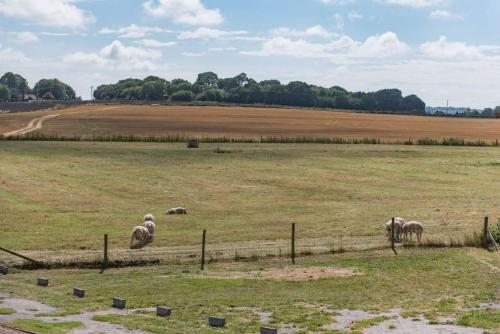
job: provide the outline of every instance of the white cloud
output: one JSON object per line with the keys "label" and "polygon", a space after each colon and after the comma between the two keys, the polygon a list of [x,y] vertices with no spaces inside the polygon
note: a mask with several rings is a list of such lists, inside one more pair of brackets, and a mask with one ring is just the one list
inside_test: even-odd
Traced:
{"label": "white cloud", "polygon": [[39,42],[39,39],[34,33],[27,31],[25,32],[16,32],[10,33],[11,37],[15,42],[23,44],[28,43],[34,43]]}
{"label": "white cloud", "polygon": [[362,58],[388,58],[403,55],[407,53],[411,50],[408,45],[400,41],[396,34],[392,32],[387,32],[381,35],[375,35],[368,38],[363,42],[358,42],[347,36],[342,36],[335,40],[324,43],[314,43],[301,39],[295,40],[280,36],[270,38],[263,43],[260,50],[256,51],[242,51],[240,54],[256,56],[282,56],[298,58],[327,58],[337,61],[347,61],[358,60]]}
{"label": "white cloud", "polygon": [[320,25],[315,25],[303,30],[292,29],[287,27],[282,27],[272,30],[271,33],[273,36],[294,37],[318,37],[327,38],[333,36],[334,34],[330,32]]}
{"label": "white cloud", "polygon": [[189,52],[185,52],[181,54],[184,56],[189,57],[203,57],[207,55],[207,53],[205,52],[195,53]]}
{"label": "white cloud", "polygon": [[325,4],[340,5],[344,5],[356,2],[356,0],[321,0],[321,2]]}
{"label": "white cloud", "polygon": [[447,10],[437,9],[439,10],[435,10],[430,13],[430,17],[433,19],[460,19],[463,17],[462,16],[451,12]]}
{"label": "white cloud", "polygon": [[378,0],[384,3],[389,4],[419,8],[426,7],[430,7],[442,5],[448,2],[448,0]]}
{"label": "white cloud", "polygon": [[355,11],[351,11],[348,15],[349,20],[352,21],[362,20],[364,17],[363,15]]}
{"label": "white cloud", "polygon": [[149,0],[144,3],[144,8],[149,15],[157,17],[166,17],[178,23],[193,25],[217,25],[223,23],[223,18],[218,9],[207,9],[200,0]]}
{"label": "white cloud", "polygon": [[213,52],[226,52],[235,51],[238,49],[234,47],[215,47],[213,48],[209,48],[208,51]]}
{"label": "white cloud", "polygon": [[341,14],[335,14],[334,17],[336,24],[337,29],[342,30],[344,27],[344,20]]}
{"label": "white cloud", "polygon": [[465,43],[459,42],[449,42],[446,36],[441,36],[438,41],[431,42],[427,42],[421,45],[420,48],[421,51],[426,57],[438,59],[477,59],[482,57],[483,55],[479,47],[469,45]]}
{"label": "white cloud", "polygon": [[67,55],[63,57],[64,62],[68,63],[77,64],[92,65],[108,69],[131,70],[136,70],[140,71],[153,70],[158,66],[154,63],[163,56],[161,52],[154,50],[123,45],[120,41],[116,40],[110,44],[101,49],[98,53],[90,53],[78,52]]}
{"label": "white cloud", "polygon": [[159,41],[154,39],[143,39],[139,41],[134,42],[137,44],[144,45],[142,46],[156,48],[168,47],[176,45],[177,43],[172,41],[166,42]]}
{"label": "white cloud", "polygon": [[70,0],[0,0],[0,14],[9,17],[21,19],[45,26],[61,28],[82,29],[95,22],[95,17],[90,13],[79,8]]}
{"label": "white cloud", "polygon": [[0,63],[6,65],[10,63],[25,63],[29,61],[31,60],[21,52],[13,49],[11,48],[4,48],[0,43]]}
{"label": "white cloud", "polygon": [[216,39],[232,37],[245,35],[249,33],[246,31],[227,31],[216,29],[202,27],[192,31],[184,31],[179,34],[178,38],[182,40],[189,39]]}
{"label": "white cloud", "polygon": [[142,38],[154,33],[171,32],[170,30],[163,29],[158,27],[140,26],[135,24],[131,24],[130,26],[114,29],[108,28],[104,28],[99,31],[100,34],[116,34],[122,38]]}

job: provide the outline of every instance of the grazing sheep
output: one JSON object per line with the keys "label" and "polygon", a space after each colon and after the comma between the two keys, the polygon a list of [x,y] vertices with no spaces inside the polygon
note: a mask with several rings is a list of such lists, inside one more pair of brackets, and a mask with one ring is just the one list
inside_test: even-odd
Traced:
{"label": "grazing sheep", "polygon": [[150,221],[154,223],[156,222],[155,218],[153,214],[146,214],[144,217],[144,222]]}
{"label": "grazing sheep", "polygon": [[[394,220],[394,232],[395,240],[396,242],[400,242],[402,233],[403,232],[403,228],[406,222],[404,218],[398,217],[397,216]],[[389,239],[390,241],[392,234],[392,230],[391,232],[392,226],[392,219],[387,221],[384,225],[386,231],[386,235]]]}
{"label": "grazing sheep", "polygon": [[187,214],[187,209],[185,208],[179,207],[177,208],[172,208],[166,211],[166,214],[170,215],[179,214]]}
{"label": "grazing sheep", "polygon": [[411,221],[404,224],[403,229],[404,239],[407,240],[408,238],[408,233],[410,236],[410,241],[413,233],[415,233],[417,237],[418,242],[420,242],[424,229],[423,224],[419,222],[413,221]]}
{"label": "grazing sheep", "polygon": [[142,226],[136,226],[133,230],[131,240],[130,248],[132,248],[135,239],[141,242],[151,237],[148,229],[146,227]]}
{"label": "grazing sheep", "polygon": [[177,214],[187,214],[187,209],[185,208],[180,207],[175,209]]}
{"label": "grazing sheep", "polygon": [[151,237],[152,237],[155,231],[155,225],[154,221],[145,221],[143,225],[148,231]]}

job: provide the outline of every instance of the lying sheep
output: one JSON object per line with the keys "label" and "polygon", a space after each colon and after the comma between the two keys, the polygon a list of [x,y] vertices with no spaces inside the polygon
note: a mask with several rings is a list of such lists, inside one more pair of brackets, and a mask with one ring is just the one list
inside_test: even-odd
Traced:
{"label": "lying sheep", "polygon": [[[403,228],[406,222],[404,218],[398,217],[397,216],[394,220],[394,232],[395,240],[396,242],[400,242],[402,233],[403,233]],[[386,235],[389,239],[390,240],[392,236],[392,219],[387,221],[384,225],[386,231]]]}
{"label": "lying sheep", "polygon": [[136,226],[133,230],[131,240],[130,248],[132,248],[134,241],[135,240],[139,240],[137,241],[141,242],[151,237],[148,229],[146,227],[142,226]]}
{"label": "lying sheep", "polygon": [[187,214],[187,209],[185,208],[179,207],[177,208],[172,208],[166,211],[166,214],[170,215],[179,214]]}
{"label": "lying sheep", "polygon": [[144,222],[150,221],[155,223],[156,222],[155,218],[153,214],[146,214],[144,217]]}
{"label": "lying sheep", "polygon": [[143,227],[147,228],[148,231],[151,237],[152,237],[155,231],[155,225],[154,221],[145,221],[143,225]]}
{"label": "lying sheep", "polygon": [[413,233],[415,233],[417,237],[418,242],[420,242],[424,229],[423,224],[419,222],[413,221],[411,221],[404,224],[403,229],[404,239],[407,240],[408,238],[408,233],[410,236],[410,241]]}

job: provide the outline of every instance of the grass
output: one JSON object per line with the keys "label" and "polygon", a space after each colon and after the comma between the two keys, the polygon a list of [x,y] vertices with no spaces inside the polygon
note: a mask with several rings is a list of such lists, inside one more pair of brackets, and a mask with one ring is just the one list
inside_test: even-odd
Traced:
{"label": "grass", "polygon": [[500,312],[497,308],[497,310],[478,310],[470,311],[465,313],[460,316],[457,322],[459,325],[487,329],[500,329]]}
{"label": "grass", "polygon": [[0,307],[0,315],[9,315],[17,313],[15,312],[17,311],[11,308]]}
{"label": "grass", "polygon": [[[217,144],[204,144],[200,150],[186,150],[183,144],[48,142],[0,142],[0,223],[3,227],[2,245],[13,250],[56,251],[102,249],[102,234],[109,233],[111,250],[128,247],[131,229],[140,223],[145,212],[153,212],[159,220],[153,246],[199,245],[203,228],[208,230],[208,243],[249,241],[289,239],[291,222],[297,224],[298,239],[331,236],[383,235],[381,224],[390,217],[396,215],[422,221],[426,228],[424,237],[459,236],[481,228],[483,215],[500,216],[494,193],[500,186],[500,169],[490,163],[500,160],[500,150],[493,148],[476,148],[399,146],[264,144],[228,144],[223,147],[232,154],[216,154]],[[167,209],[178,206],[188,207],[190,215],[168,217],[161,214]]]}
{"label": "grass", "polygon": [[22,319],[13,321],[8,324],[9,326],[23,330],[31,331],[35,332],[39,334],[64,334],[71,333],[75,329],[83,327],[83,324],[79,322],[73,322],[51,323],[47,323],[39,320],[25,319]]}
{"label": "grass", "polygon": [[375,317],[359,321],[355,323],[350,327],[353,332],[358,333],[362,333],[364,328],[365,329],[369,327],[375,326],[387,320],[389,320],[392,318],[385,316],[379,316]]}
{"label": "grass", "polygon": [[[171,265],[146,268],[110,269],[100,276],[96,270],[58,270],[14,273],[5,278],[4,287],[17,296],[35,299],[59,308],[58,313],[78,313],[86,310],[109,309],[112,297],[118,296],[127,299],[127,308],[138,309],[162,305],[172,307],[172,316],[167,319],[156,319],[151,312],[132,313],[128,316],[108,315],[97,318],[97,320],[120,324],[132,329],[143,329],[158,333],[176,333],[180,327],[191,333],[206,333],[208,316],[223,316],[229,321],[225,333],[255,333],[260,325],[260,312],[270,312],[270,319],[263,324],[276,327],[286,324],[307,332],[329,332],[323,327],[334,322],[334,315],[324,310],[359,309],[370,311],[386,311],[393,308],[433,313],[437,316],[458,314],[463,306],[474,306],[481,302],[498,302],[500,287],[498,273],[483,263],[486,261],[494,266],[500,266],[499,255],[476,249],[403,249],[397,257],[386,251],[378,251],[317,256],[300,259],[299,267],[317,266],[341,268],[353,268],[361,274],[353,276],[325,278],[314,281],[302,281],[235,279],[217,279],[204,277],[198,274],[198,268],[186,265]],[[225,273],[229,271],[255,271],[288,266],[277,259],[267,259],[254,263],[211,264],[208,270],[213,273]],[[48,276],[51,280],[51,287],[42,289],[34,285],[37,276]],[[85,299],[76,299],[70,295],[74,286],[85,288],[87,293]],[[493,326],[497,326],[493,318],[485,318]]]}

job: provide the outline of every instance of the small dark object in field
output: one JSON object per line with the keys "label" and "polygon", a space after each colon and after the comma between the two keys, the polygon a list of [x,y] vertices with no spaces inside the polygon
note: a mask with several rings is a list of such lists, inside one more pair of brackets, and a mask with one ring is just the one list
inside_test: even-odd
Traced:
{"label": "small dark object in field", "polygon": [[116,298],[117,297],[113,298],[113,302],[112,306],[115,308],[120,309],[125,309],[126,305],[126,299]]}
{"label": "small dark object in field", "polygon": [[4,266],[0,266],[0,274],[5,275],[9,274],[8,273],[8,268]]}
{"label": "small dark object in field", "polygon": [[37,278],[37,285],[40,286],[47,287],[49,284],[49,279],[43,278]]}
{"label": "small dark object in field", "polygon": [[221,328],[225,326],[225,319],[223,318],[213,317],[209,317],[209,323],[210,327],[216,327]]}
{"label": "small dark object in field", "polygon": [[200,145],[199,140],[195,139],[189,139],[187,144],[187,148],[190,149],[195,149],[199,148]]}
{"label": "small dark object in field", "polygon": [[260,329],[260,334],[278,334],[278,330],[277,329],[262,327]]}
{"label": "small dark object in field", "polygon": [[74,288],[73,291],[73,295],[79,298],[84,298],[85,294],[85,290],[83,289],[78,288]]}
{"label": "small dark object in field", "polygon": [[167,317],[171,315],[171,309],[169,308],[164,307],[160,306],[157,306],[157,316],[162,317]]}

